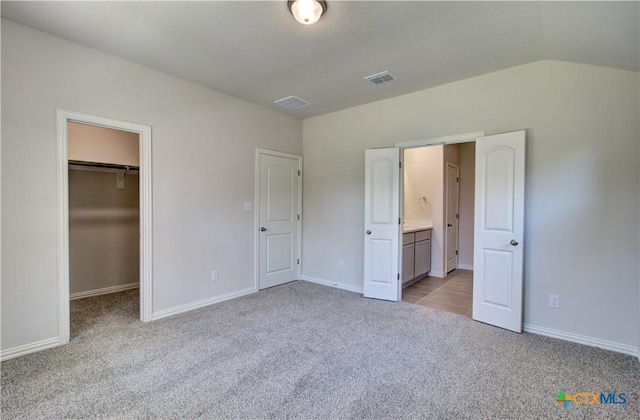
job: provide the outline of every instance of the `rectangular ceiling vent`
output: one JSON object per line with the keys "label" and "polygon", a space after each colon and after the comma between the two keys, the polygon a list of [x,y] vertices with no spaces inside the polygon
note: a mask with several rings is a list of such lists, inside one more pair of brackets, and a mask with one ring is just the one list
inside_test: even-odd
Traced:
{"label": "rectangular ceiling vent", "polygon": [[309,102],[295,96],[290,96],[274,101],[275,104],[282,106],[289,109],[297,109],[311,104]]}
{"label": "rectangular ceiling vent", "polygon": [[387,71],[386,71],[379,73],[365,77],[364,79],[372,83],[377,85],[396,80],[396,78]]}

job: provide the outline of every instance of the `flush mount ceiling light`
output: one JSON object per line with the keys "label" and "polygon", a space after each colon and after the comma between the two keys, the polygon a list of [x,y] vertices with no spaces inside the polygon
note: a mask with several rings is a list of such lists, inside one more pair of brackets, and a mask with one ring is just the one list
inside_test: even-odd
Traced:
{"label": "flush mount ceiling light", "polygon": [[318,0],[289,0],[287,4],[290,11],[297,21],[302,24],[309,25],[317,22],[322,15],[326,11],[327,7],[326,1]]}

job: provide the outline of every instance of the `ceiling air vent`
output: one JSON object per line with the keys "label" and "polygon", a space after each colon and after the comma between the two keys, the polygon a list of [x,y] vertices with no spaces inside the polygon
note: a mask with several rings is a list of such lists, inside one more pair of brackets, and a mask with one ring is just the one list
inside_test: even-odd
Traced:
{"label": "ceiling air vent", "polygon": [[389,71],[385,71],[380,73],[379,73],[365,77],[364,79],[372,83],[377,85],[381,84],[395,80],[395,77],[388,72]]}
{"label": "ceiling air vent", "polygon": [[304,100],[294,96],[291,96],[274,101],[275,104],[282,106],[289,109],[295,109],[310,105],[310,102]]}

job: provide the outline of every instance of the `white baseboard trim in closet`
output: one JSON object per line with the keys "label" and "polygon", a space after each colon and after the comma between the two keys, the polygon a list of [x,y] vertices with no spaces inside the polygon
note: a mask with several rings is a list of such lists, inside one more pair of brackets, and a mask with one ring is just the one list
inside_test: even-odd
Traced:
{"label": "white baseboard trim in closet", "polygon": [[131,283],[104,288],[81,292],[74,293],[70,294],[70,300],[72,300],[101,295],[113,293],[131,289],[139,288],[139,282],[134,282],[136,283]]}

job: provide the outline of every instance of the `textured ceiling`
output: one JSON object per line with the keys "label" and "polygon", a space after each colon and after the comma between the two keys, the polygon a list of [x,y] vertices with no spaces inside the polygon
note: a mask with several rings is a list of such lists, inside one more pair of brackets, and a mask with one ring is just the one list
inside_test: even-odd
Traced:
{"label": "textured ceiling", "polygon": [[[328,1],[328,12],[313,26],[304,26],[294,21],[283,0],[252,2],[238,1],[186,2],[2,2],[3,17],[255,103],[273,108],[301,118],[306,118],[423,89],[542,59],[554,59],[640,71],[640,2],[434,2],[418,1],[366,2]],[[273,104],[274,100],[293,95],[311,102],[310,106],[290,111]],[[398,80],[377,86],[362,80],[367,75],[389,70]]]}

